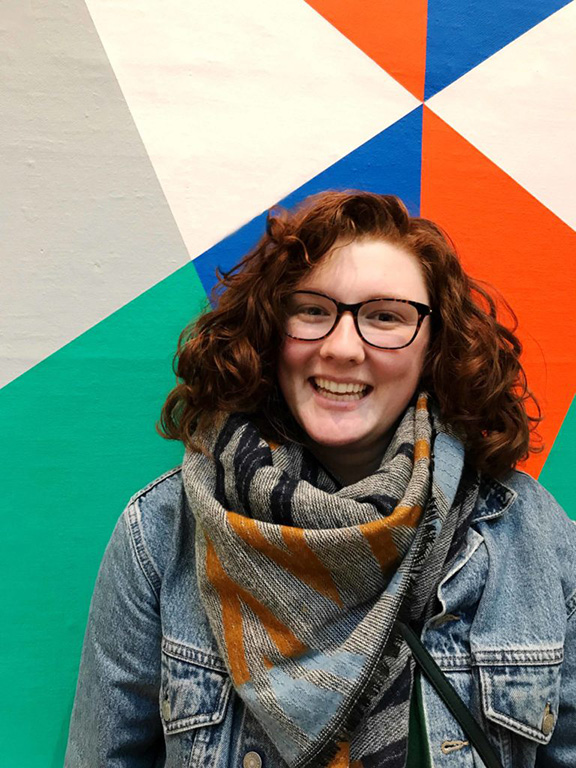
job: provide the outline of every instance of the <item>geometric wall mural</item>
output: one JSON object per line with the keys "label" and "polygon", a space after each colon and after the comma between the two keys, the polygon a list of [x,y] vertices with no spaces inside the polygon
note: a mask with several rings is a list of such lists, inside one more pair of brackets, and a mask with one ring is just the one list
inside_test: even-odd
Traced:
{"label": "geometric wall mural", "polygon": [[115,523],[130,495],[181,459],[181,446],[159,439],[153,427],[174,377],[170,366],[180,329],[207,305],[217,266],[231,267],[262,234],[266,209],[279,203],[289,205],[323,188],[358,188],[401,195],[412,212],[437,220],[453,238],[469,273],[493,285],[515,308],[529,382],[543,406],[543,450],[523,468],[539,478],[576,520],[576,499],[569,469],[576,464],[576,332],[572,314],[576,289],[576,151],[576,1],[546,0],[389,0],[244,0],[240,2],[186,0],[76,0],[35,3],[4,2],[0,66],[5,119],[0,126],[3,250],[0,301],[3,316],[0,340],[0,464],[4,469],[4,628],[0,667],[7,695],[1,700],[2,764],[10,768],[61,766],[88,604],[100,558]]}

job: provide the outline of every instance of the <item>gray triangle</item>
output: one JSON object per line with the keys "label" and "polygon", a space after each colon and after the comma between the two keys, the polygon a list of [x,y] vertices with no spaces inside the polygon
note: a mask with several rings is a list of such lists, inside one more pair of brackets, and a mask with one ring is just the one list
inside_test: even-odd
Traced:
{"label": "gray triangle", "polygon": [[0,110],[4,117],[0,122],[0,162],[2,169],[0,208],[3,253],[1,262],[0,299],[3,332],[0,341],[0,385],[5,384],[189,261],[188,253],[84,2],[80,0],[45,0],[41,3],[5,0],[2,6],[2,33],[0,37]]}

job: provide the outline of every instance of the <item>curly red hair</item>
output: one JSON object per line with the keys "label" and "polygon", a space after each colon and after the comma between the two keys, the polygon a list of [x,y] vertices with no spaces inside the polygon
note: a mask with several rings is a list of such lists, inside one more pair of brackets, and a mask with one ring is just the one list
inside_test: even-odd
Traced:
{"label": "curly red hair", "polygon": [[338,240],[383,239],[413,253],[420,261],[433,309],[432,334],[420,386],[434,395],[444,419],[464,440],[469,461],[481,471],[498,477],[539,448],[531,443],[531,436],[541,418],[538,404],[528,389],[520,358],[522,347],[516,335],[516,317],[503,299],[499,301],[513,319],[512,329],[500,322],[498,304],[488,290],[465,273],[448,236],[433,221],[411,216],[399,197],[359,191],[328,191],[307,198],[295,210],[274,209],[268,213],[266,233],[234,269],[220,274],[215,296],[216,306],[185,328],[180,337],[174,367],[179,380],[164,404],[158,428],[163,437],[179,440],[194,451],[202,448],[192,437],[196,427],[203,429],[215,423],[223,414],[238,411],[252,414],[269,440],[297,439],[297,428],[280,393],[276,376],[277,360],[283,337],[284,308],[287,297],[304,275],[326,258]]}

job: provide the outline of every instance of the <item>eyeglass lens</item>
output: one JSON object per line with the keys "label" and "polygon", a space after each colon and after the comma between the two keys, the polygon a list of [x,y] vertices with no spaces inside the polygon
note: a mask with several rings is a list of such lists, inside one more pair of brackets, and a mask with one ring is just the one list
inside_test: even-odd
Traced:
{"label": "eyeglass lens", "polygon": [[[358,314],[358,323],[362,337],[370,344],[388,348],[403,347],[411,341],[418,325],[419,317],[418,310],[412,305],[396,300],[379,300],[368,301],[361,307]],[[318,295],[299,292],[290,297],[287,308],[286,333],[293,337],[304,340],[317,340],[328,334],[333,328],[337,318],[336,304],[329,299]]]}

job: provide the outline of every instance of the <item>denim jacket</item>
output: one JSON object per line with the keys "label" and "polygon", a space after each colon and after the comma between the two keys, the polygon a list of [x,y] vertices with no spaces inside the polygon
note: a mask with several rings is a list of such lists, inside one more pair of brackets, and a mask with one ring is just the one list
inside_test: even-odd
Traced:
{"label": "denim jacket", "polygon": [[[178,467],[154,481],[132,498],[114,530],[99,572],[91,606],[69,736],[65,768],[183,768],[285,768],[285,763],[232,687],[200,600],[195,570],[193,517],[188,510]],[[576,768],[576,526],[542,487],[525,473],[512,472],[503,483],[484,478],[466,544],[437,589],[439,611],[423,628],[421,639],[486,732],[506,768]],[[483,764],[461,729],[427,681],[423,679],[421,692],[432,768],[480,768]]]}

